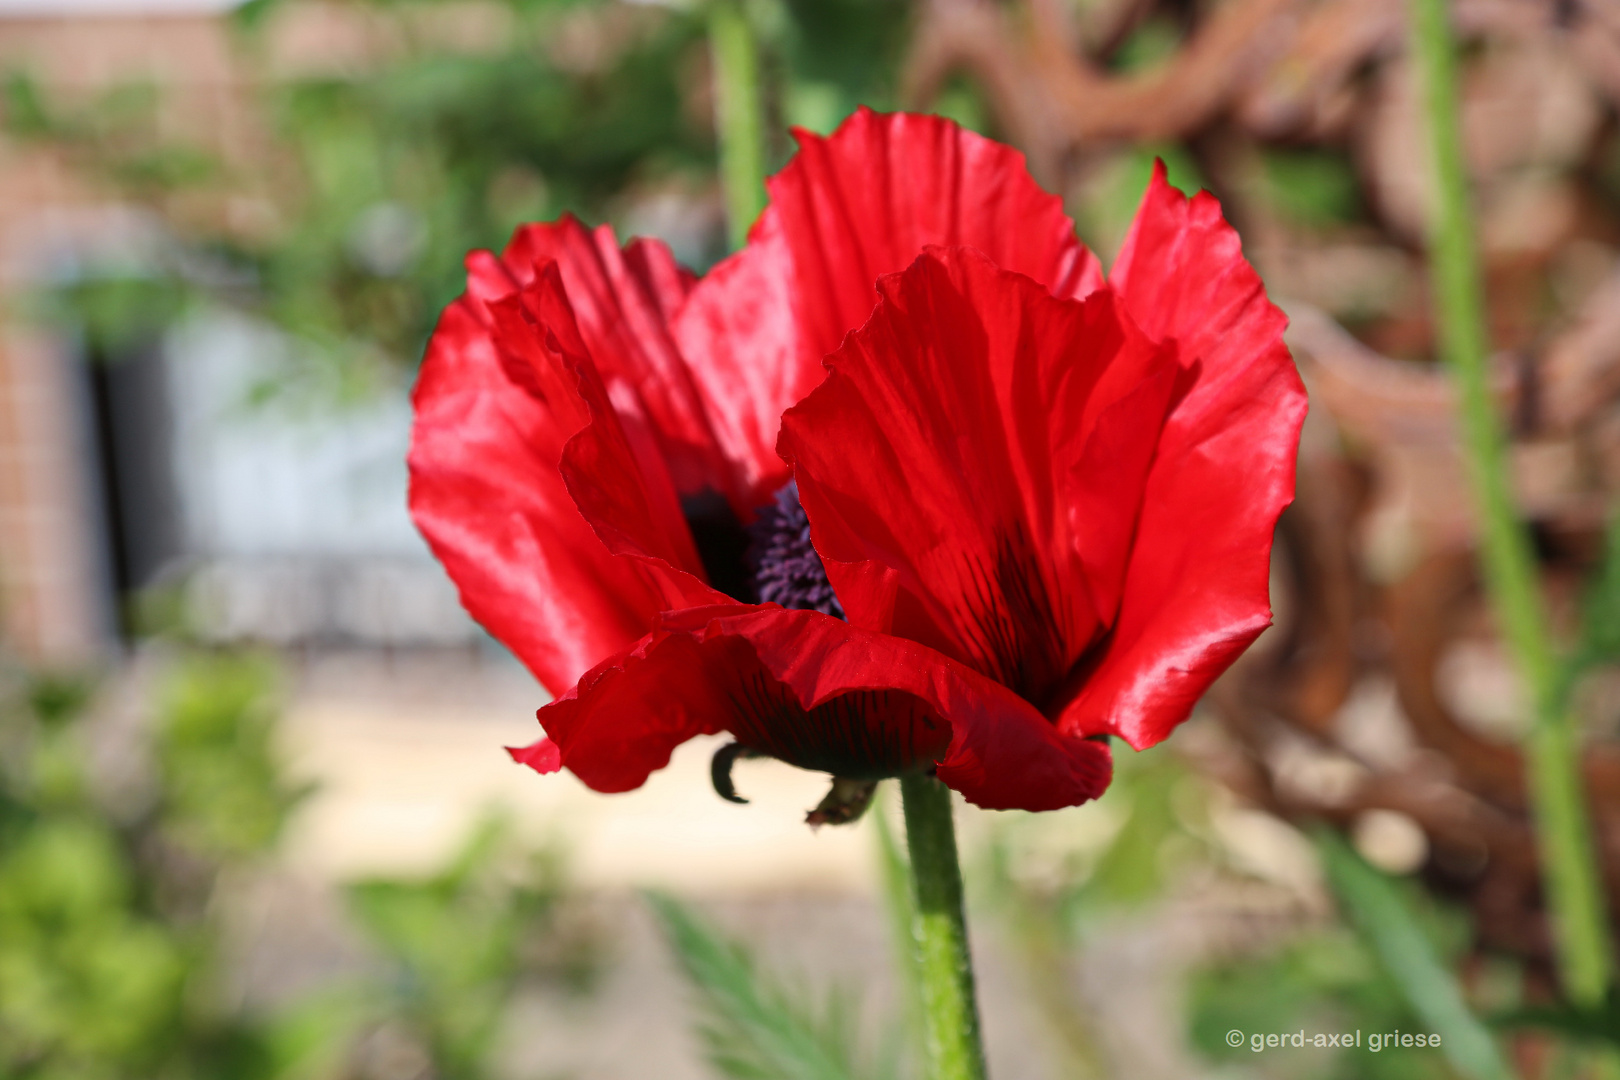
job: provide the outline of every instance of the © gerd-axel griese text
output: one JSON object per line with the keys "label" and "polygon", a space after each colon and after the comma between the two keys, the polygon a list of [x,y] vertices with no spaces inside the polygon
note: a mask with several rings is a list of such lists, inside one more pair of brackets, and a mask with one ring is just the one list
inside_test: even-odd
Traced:
{"label": "\u00a9 gerd-axel griese text", "polygon": [[1363,1033],[1359,1028],[1353,1032],[1307,1034],[1304,1030],[1295,1032],[1247,1033],[1233,1028],[1226,1036],[1227,1045],[1236,1048],[1246,1045],[1254,1052],[1258,1053],[1271,1048],[1297,1047],[1336,1048],[1362,1048],[1376,1053],[1389,1048],[1427,1048],[1441,1046],[1441,1036],[1433,1033],[1413,1033],[1400,1031]]}

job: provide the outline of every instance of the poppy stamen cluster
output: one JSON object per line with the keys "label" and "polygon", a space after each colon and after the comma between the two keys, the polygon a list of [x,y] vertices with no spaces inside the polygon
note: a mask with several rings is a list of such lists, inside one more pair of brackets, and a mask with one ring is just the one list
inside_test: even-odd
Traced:
{"label": "poppy stamen cluster", "polygon": [[752,540],[748,553],[748,560],[758,600],[791,609],[818,611],[843,620],[844,613],[812,541],[810,522],[799,500],[797,485],[791,481],[777,492],[772,503],[761,509],[749,529]]}

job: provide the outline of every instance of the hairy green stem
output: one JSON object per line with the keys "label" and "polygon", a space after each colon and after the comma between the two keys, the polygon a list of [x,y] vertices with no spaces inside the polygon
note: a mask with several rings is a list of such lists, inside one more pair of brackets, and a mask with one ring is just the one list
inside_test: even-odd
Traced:
{"label": "hairy green stem", "polygon": [[765,173],[764,134],[758,57],[755,39],[741,0],[710,0],[709,27],[721,179],[726,209],[729,241],[734,250],[745,244],[749,228],[765,205],[764,177]]}
{"label": "hairy green stem", "polygon": [[906,775],[900,779],[909,850],[914,900],[912,935],[917,952],[924,1018],[927,1080],[984,1080],[986,1073],[963,905],[963,892],[955,838],[950,790],[930,775]]}
{"label": "hairy green stem", "polygon": [[1594,1005],[1602,1000],[1611,975],[1611,943],[1582,780],[1578,734],[1562,690],[1561,662],[1552,645],[1530,540],[1514,509],[1505,441],[1488,386],[1482,285],[1469,212],[1458,113],[1455,51],[1444,0],[1412,0],[1417,59],[1425,81],[1435,180],[1430,256],[1440,347],[1457,383],[1461,424],[1483,528],[1482,551],[1484,577],[1506,639],[1531,698],[1535,723],[1527,742],[1528,778],[1550,913],[1554,924],[1560,978],[1566,994],[1577,1004]]}

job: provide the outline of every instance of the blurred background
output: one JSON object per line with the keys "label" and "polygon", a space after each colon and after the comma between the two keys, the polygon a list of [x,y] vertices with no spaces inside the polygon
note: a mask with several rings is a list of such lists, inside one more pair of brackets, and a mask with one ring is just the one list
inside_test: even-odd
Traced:
{"label": "blurred background", "polygon": [[[465,1079],[914,1076],[910,991],[896,971],[893,804],[850,828],[805,828],[824,781],[769,761],[738,768],[747,808],[722,803],[707,780],[712,743],[691,743],[640,792],[608,797],[512,766],[500,747],[531,741],[543,691],[465,616],[404,510],[409,384],[437,312],[461,290],[463,254],[565,211],[664,241],[699,272],[728,250],[718,174],[710,20],[742,17],[757,49],[771,169],[791,154],[790,124],[827,133],[857,105],[936,111],[1018,147],[1108,265],[1158,156],[1178,186],[1214,191],[1291,324],[1289,340],[1312,394],[1296,504],[1281,523],[1272,584],[1278,621],[1166,746],[1122,758],[1117,784],[1098,804],[1041,816],[959,810],[992,1072],[1001,1079],[1504,1076],[1440,1051],[1231,1047],[1227,1032],[1439,1030],[1390,939],[1456,986],[1518,1076],[1570,1075],[1552,960],[1518,751],[1529,711],[1482,594],[1449,380],[1435,367],[1424,237],[1432,202],[1404,0],[253,0],[0,0],[0,1078]],[[1511,426],[1514,479],[1571,669],[1609,895],[1620,883],[1620,559],[1604,560],[1620,468],[1620,6],[1609,0],[1460,0],[1451,7],[1464,43],[1463,130],[1486,274],[1497,402]],[[817,1069],[780,1064],[795,1038],[820,1048]]]}

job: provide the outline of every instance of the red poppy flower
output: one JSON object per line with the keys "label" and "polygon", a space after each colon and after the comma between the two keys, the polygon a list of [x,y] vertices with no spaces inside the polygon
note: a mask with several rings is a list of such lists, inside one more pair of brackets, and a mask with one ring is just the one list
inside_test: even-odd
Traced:
{"label": "red poppy flower", "polygon": [[[688,737],[728,730],[744,749],[860,781],[934,765],[942,779],[985,807],[1058,808],[1098,795],[1110,775],[1104,732],[1145,746],[1183,718],[1199,692],[1265,624],[1270,528],[1292,490],[1292,454],[1304,398],[1280,339],[1281,323],[1207,196],[1190,206],[1157,176],[1110,289],[1056,201],[1031,182],[1018,154],[936,118],[860,112],[826,140],[800,133],[801,153],[771,183],[772,201],[743,250],[696,283],[654,242],[617,243],[570,220],[522,229],[503,255],[470,258],[468,291],[440,320],[418,383],[411,463],[413,515],[479,621],[513,649],[558,698],[538,714],[548,738],[513,755],[544,772],[566,766],[599,791],[635,788]],[[803,510],[776,445],[782,414],[818,385],[835,349],[827,383],[791,412],[781,440],[803,495]]]}

